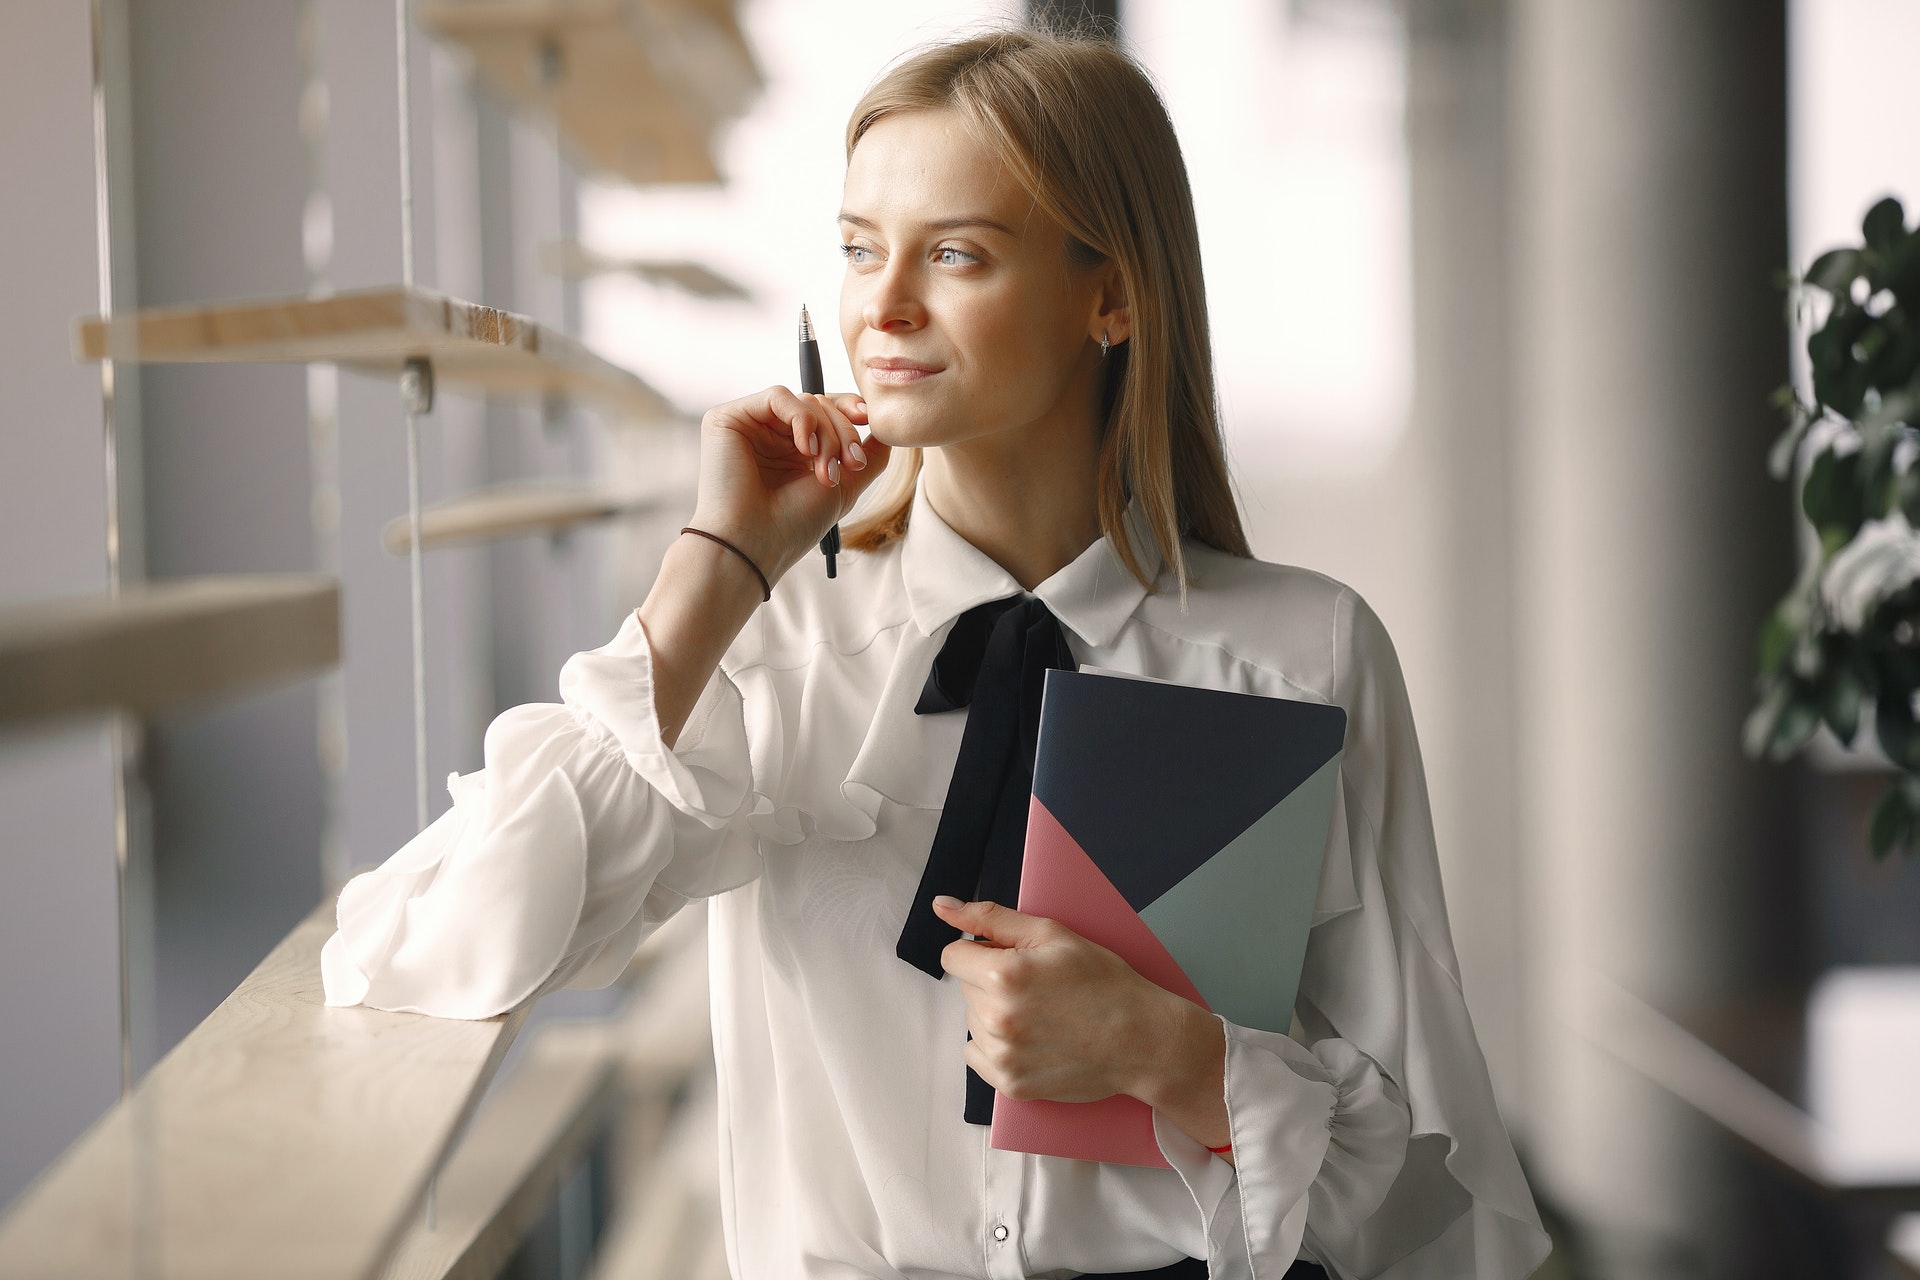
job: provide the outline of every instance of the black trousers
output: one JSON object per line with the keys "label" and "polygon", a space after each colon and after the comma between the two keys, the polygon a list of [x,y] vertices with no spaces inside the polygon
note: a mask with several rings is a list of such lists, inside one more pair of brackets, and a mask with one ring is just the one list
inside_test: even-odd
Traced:
{"label": "black trousers", "polygon": [[[1207,1280],[1207,1266],[1204,1259],[1187,1259],[1158,1269],[1125,1273],[1102,1273],[1114,1280]],[[1316,1264],[1303,1260],[1296,1260],[1282,1280],[1328,1280],[1327,1273]]]}

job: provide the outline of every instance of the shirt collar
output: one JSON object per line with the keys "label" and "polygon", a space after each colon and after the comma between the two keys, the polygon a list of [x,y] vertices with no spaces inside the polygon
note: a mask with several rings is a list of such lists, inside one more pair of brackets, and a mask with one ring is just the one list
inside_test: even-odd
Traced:
{"label": "shirt collar", "polygon": [[[1000,565],[961,536],[933,510],[925,494],[924,474],[918,479],[902,551],[902,571],[911,612],[920,631],[929,636],[970,607],[1017,593],[1038,596],[1060,621],[1091,646],[1107,646],[1148,592],[1122,562],[1111,539],[1104,535],[1029,593]],[[1125,526],[1136,553],[1149,575],[1157,577],[1163,561],[1156,541],[1148,530],[1137,498],[1125,512]]]}

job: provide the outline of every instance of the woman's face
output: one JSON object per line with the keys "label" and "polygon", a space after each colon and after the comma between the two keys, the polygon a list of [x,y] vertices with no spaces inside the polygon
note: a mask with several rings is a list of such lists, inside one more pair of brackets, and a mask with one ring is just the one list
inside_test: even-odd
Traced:
{"label": "woman's face", "polygon": [[1066,235],[952,111],[905,111],[882,118],[862,137],[849,162],[840,226],[847,260],[840,309],[842,335],[875,437],[892,446],[939,446],[1021,429],[1042,420],[1085,415],[1084,404],[1095,404],[1105,273],[1070,262]]}

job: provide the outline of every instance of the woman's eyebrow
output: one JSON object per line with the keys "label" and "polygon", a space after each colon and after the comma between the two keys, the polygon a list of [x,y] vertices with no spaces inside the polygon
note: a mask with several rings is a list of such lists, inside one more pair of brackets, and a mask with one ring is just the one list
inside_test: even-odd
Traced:
{"label": "woman's eyebrow", "polygon": [[[997,220],[982,214],[969,214],[952,217],[924,221],[914,224],[916,229],[935,231],[953,230],[970,227],[977,227],[991,229],[1011,237],[1015,234],[1009,227]],[[869,219],[843,210],[838,216],[838,221],[856,226],[870,231],[879,231],[878,224]]]}

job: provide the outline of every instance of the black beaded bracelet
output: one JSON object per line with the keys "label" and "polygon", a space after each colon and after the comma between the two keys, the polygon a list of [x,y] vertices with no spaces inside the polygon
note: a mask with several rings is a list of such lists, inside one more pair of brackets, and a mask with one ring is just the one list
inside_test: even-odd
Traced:
{"label": "black beaded bracelet", "polygon": [[763,603],[771,599],[771,586],[766,576],[752,558],[731,542],[715,534],[690,526],[685,526],[679,531],[684,534],[689,533],[706,538],[732,551],[747,563],[763,587]]}

